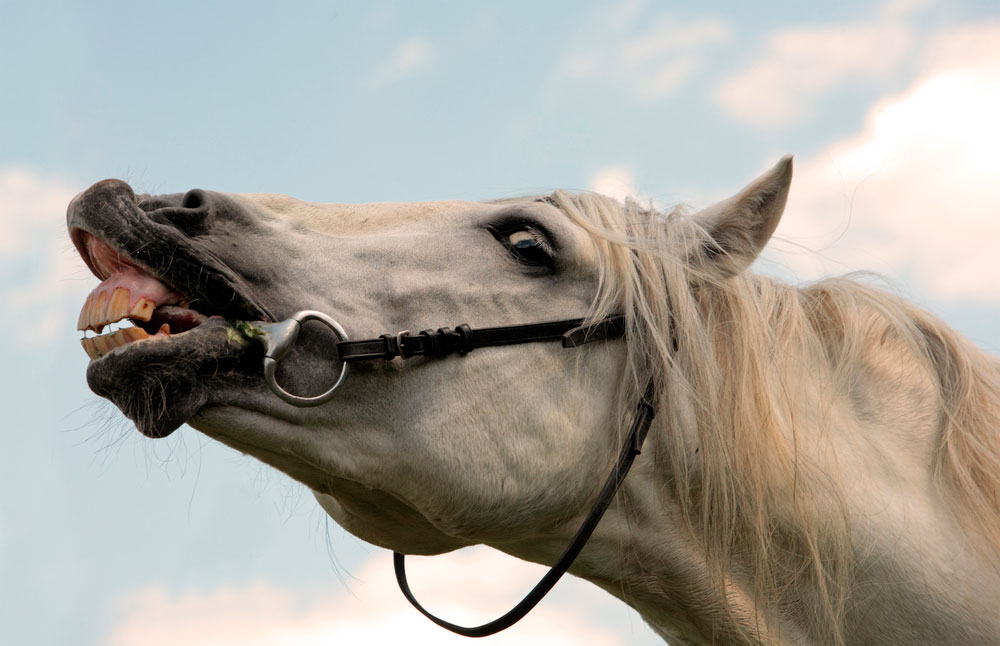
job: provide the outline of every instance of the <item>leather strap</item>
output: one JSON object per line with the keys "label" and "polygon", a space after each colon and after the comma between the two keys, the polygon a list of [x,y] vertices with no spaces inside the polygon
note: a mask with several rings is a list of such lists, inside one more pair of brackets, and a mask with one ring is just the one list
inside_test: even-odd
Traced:
{"label": "leather strap", "polygon": [[474,329],[466,324],[460,325],[453,329],[446,327],[412,334],[408,331],[394,335],[386,334],[374,339],[338,342],[336,346],[339,360],[349,363],[372,360],[389,360],[399,357],[406,359],[418,356],[438,357],[456,353],[463,355],[477,348],[510,345],[541,341],[562,340],[563,347],[575,347],[591,342],[623,337],[625,332],[624,316],[613,316],[588,325],[583,325],[584,319],[574,319],[532,324],[493,327]]}
{"label": "leather strap", "polygon": [[409,587],[405,571],[404,555],[394,551],[394,568],[397,582],[406,599],[421,613],[436,624],[458,634],[468,637],[484,637],[505,630],[521,619],[534,608],[568,570],[596,528],[624,480],[636,456],[640,454],[643,443],[656,412],[653,401],[654,388],[652,380],[640,399],[634,419],[616,463],[590,512],[560,558],[527,595],[513,608],[501,617],[485,624],[474,627],[459,626],[433,615],[418,602]]}

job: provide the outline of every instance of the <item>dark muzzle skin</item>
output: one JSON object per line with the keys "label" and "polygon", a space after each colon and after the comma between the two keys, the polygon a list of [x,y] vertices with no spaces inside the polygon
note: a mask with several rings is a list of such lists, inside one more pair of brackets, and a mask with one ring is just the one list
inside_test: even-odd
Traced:
{"label": "dark muzzle skin", "polygon": [[259,380],[248,379],[247,375],[259,364],[260,359],[246,340],[234,336],[232,327],[224,320],[213,320],[200,326],[196,337],[191,339],[141,342],[127,345],[101,360],[90,362],[86,376],[88,385],[94,393],[111,401],[134,423],[139,431],[151,438],[161,438],[171,434],[190,419],[209,402],[214,389],[212,382],[226,381],[228,385],[247,381],[247,387],[259,387]]}
{"label": "dark muzzle skin", "polygon": [[[210,381],[253,382],[251,366],[259,359],[255,347],[239,334],[230,321],[271,319],[269,307],[256,298],[247,277],[229,267],[206,243],[221,226],[248,220],[237,204],[221,194],[200,190],[166,196],[137,196],[128,184],[117,180],[103,180],[75,197],[69,206],[66,219],[72,241],[91,270],[101,279],[110,283],[108,264],[126,268],[145,282],[165,286],[163,290],[184,299],[186,310],[175,305],[152,304],[142,320],[132,318],[138,327],[148,320],[165,321],[162,334],[135,332],[142,340],[105,350],[88,365],[87,380],[91,390],[113,402],[149,438],[169,435],[211,400]],[[118,255],[119,262],[103,262],[92,253],[97,247]],[[129,282],[136,290],[136,279]]]}
{"label": "dark muzzle skin", "polygon": [[157,196],[136,196],[129,185],[118,180],[105,180],[94,185],[74,198],[68,207],[67,224],[74,243],[92,271],[100,276],[81,243],[81,232],[88,232],[104,241],[117,251],[194,301],[201,300],[216,314],[235,319],[273,319],[264,303],[254,296],[253,277],[236,272],[206,246],[202,237],[218,233],[219,228],[247,221],[248,217],[237,203],[221,194],[196,189],[185,194]]}

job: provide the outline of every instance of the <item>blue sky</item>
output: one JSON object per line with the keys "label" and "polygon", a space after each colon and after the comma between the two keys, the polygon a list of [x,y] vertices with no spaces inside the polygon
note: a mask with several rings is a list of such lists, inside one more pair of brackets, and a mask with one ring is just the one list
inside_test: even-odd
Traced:
{"label": "blue sky", "polygon": [[[279,192],[314,201],[380,201],[493,198],[563,188],[635,195],[664,207],[681,202],[699,206],[733,192],[786,153],[796,154],[796,178],[779,237],[757,269],[796,282],[868,268],[882,274],[880,282],[933,310],[985,348],[1000,352],[1000,268],[994,248],[1000,236],[1000,9],[994,1],[891,0],[887,2],[790,3],[516,2],[488,5],[476,3],[46,2],[0,3],[0,291],[0,331],[7,344],[1,390],[8,419],[0,465],[0,633],[5,643],[106,645],[331,643],[364,634],[370,643],[394,643],[402,632],[414,643],[449,643],[407,608],[390,584],[390,556],[347,535],[325,517],[300,485],[185,428],[162,442],[146,440],[86,388],[75,317],[94,281],[75,256],[61,222],[71,195],[108,176],[125,179],[142,192],[175,192],[197,187],[236,192]],[[636,615],[587,584],[566,581],[521,634],[494,639],[596,644],[657,643]],[[528,588],[534,569],[519,570],[507,558],[473,550],[418,568],[439,606],[486,618]],[[470,562],[496,575],[513,589],[470,598],[490,585],[454,574]]]}

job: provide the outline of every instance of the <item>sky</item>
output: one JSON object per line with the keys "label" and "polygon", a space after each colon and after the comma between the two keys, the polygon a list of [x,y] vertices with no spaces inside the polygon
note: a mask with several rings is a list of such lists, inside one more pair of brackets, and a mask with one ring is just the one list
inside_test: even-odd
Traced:
{"label": "sky", "polygon": [[[96,284],[65,235],[64,208],[73,195],[107,176],[125,179],[141,192],[221,191],[286,193],[310,201],[360,202],[498,198],[563,188],[637,197],[665,208],[681,203],[697,208],[730,195],[786,154],[795,154],[795,175],[785,218],[756,270],[794,283],[866,270],[864,277],[933,311],[987,351],[1000,354],[1000,160],[1000,6],[993,0],[916,0],[748,3],[462,2],[0,2],[0,337],[7,341],[0,393],[8,417],[0,459],[0,640],[10,644],[122,646],[167,644],[264,646],[348,643],[460,644],[408,608],[392,582],[390,554],[350,536],[324,515],[303,486],[185,427],[165,440],[144,439],[113,407],[89,392],[75,322],[86,295]],[[411,582],[429,607],[457,621],[487,621],[513,605],[541,573],[539,568],[481,548],[413,562]],[[589,583],[567,578],[524,623],[486,643],[619,645],[660,643],[637,614]]]}

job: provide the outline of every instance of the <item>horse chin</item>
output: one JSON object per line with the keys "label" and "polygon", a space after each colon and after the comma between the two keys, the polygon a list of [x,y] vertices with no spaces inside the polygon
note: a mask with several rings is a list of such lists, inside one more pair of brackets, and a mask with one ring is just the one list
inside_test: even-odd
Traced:
{"label": "horse chin", "polygon": [[212,392],[220,382],[248,381],[249,367],[246,362],[257,355],[247,351],[250,342],[224,320],[214,319],[184,333],[128,344],[90,363],[87,369],[87,381],[93,392],[111,401],[132,421],[143,435],[153,438],[161,438],[169,435],[192,417],[212,399]]}

